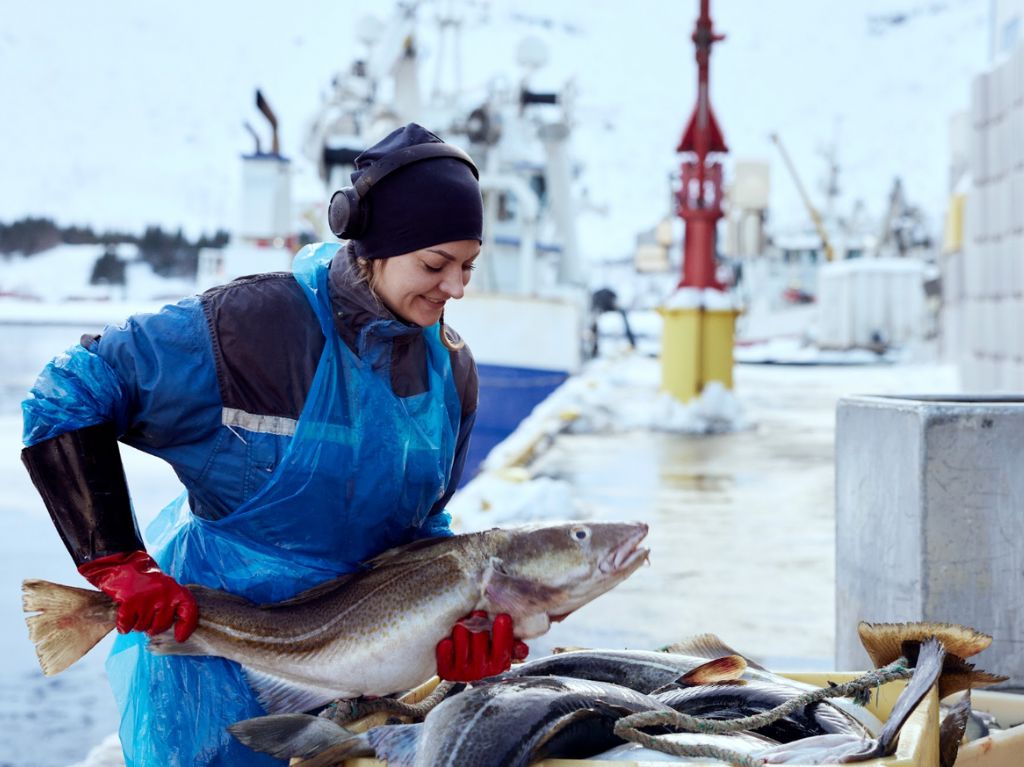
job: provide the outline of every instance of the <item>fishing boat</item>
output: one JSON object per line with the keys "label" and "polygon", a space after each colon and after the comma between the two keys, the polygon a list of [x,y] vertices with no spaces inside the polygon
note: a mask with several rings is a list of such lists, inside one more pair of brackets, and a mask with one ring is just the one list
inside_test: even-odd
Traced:
{"label": "fishing boat", "polygon": [[[358,36],[366,52],[338,74],[308,125],[302,151],[323,182],[322,201],[310,207],[307,218],[316,240],[334,240],[327,226],[326,203],[334,191],[348,185],[357,155],[392,130],[415,121],[469,152],[479,168],[485,215],[481,263],[463,299],[446,308],[446,321],[461,334],[473,352],[480,374],[480,401],[463,483],[472,478],[492,448],[510,434],[522,420],[583,364],[590,306],[575,232],[574,171],[570,149],[573,127],[571,90],[537,93],[529,88],[530,75],[544,65],[548,53],[537,38],[526,38],[517,52],[523,75],[515,88],[493,80],[484,96],[467,102],[459,84],[435,88],[428,99],[420,95],[420,24],[415,3],[401,4],[386,24],[367,17],[358,24]],[[291,161],[281,155],[275,137],[271,151],[263,151],[257,138],[256,150],[243,157],[243,217],[231,247],[201,252],[198,279],[200,289],[254,271],[286,269],[297,244],[289,183]],[[437,17],[439,70],[445,61],[459,62],[457,12]],[[259,106],[276,133],[276,117],[260,96]]]}

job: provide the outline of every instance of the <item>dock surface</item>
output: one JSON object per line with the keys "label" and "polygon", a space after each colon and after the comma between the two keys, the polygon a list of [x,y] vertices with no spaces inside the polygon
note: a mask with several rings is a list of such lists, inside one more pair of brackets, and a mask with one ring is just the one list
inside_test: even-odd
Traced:
{"label": "dock surface", "polygon": [[[633,429],[578,434],[562,433],[529,468],[535,476],[555,477],[571,482],[575,499],[598,519],[637,519],[649,523],[650,565],[534,642],[537,654],[562,644],[653,649],[697,633],[712,632],[739,651],[756,657],[776,668],[811,670],[834,668],[834,413],[839,397],[856,393],[949,393],[958,390],[954,368],[930,363],[862,366],[817,366],[737,365],[735,392],[753,429],[724,434],[696,435]],[[640,403],[657,395],[657,360],[632,360],[633,370],[620,391],[624,400]]]}

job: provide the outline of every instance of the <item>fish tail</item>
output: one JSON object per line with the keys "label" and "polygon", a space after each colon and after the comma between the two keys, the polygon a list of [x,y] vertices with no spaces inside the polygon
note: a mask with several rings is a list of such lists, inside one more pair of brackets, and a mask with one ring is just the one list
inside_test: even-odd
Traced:
{"label": "fish tail", "polygon": [[313,760],[313,764],[319,764],[325,755],[337,760],[322,763],[333,766],[341,759],[359,756],[373,756],[373,751],[366,739],[323,717],[293,713],[262,716],[241,721],[229,726],[228,730],[242,743],[255,751],[266,753],[282,759],[300,758]]}
{"label": "fish tail", "polygon": [[[308,759],[300,760],[294,763],[296,767],[334,767],[356,757],[374,757],[373,749],[367,750],[366,736],[358,735],[351,735],[348,741],[334,744],[324,751]],[[405,766],[396,764],[395,767],[403,767]]]}
{"label": "fish tail", "polygon": [[27,613],[36,613],[26,618],[30,638],[33,643],[44,675],[51,676],[63,671],[81,658],[116,626],[116,607],[113,601],[101,592],[61,585],[42,580],[24,580],[23,585],[23,610]]}

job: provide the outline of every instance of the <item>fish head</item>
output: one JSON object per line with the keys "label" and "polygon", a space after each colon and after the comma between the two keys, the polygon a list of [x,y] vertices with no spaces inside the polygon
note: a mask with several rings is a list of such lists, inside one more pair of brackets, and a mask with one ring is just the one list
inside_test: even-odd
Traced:
{"label": "fish head", "polygon": [[486,599],[495,612],[508,612],[517,622],[542,612],[552,620],[559,620],[612,588],[629,576],[647,560],[649,550],[640,546],[648,531],[646,523],[598,522],[579,521],[518,527],[504,530],[494,549],[484,586]]}

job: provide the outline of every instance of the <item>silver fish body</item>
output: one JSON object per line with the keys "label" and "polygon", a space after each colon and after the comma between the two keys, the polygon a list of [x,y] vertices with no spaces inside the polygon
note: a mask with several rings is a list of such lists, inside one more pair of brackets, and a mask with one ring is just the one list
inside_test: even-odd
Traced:
{"label": "silver fish body", "polygon": [[[691,716],[716,720],[737,719],[761,714],[778,707],[804,693],[795,687],[759,682],[749,682],[741,685],[719,684],[684,687],[654,694],[655,698],[679,712]],[[853,733],[860,737],[868,737],[869,733],[857,722],[825,700],[793,711],[764,726],[750,731],[780,743],[786,743],[804,738],[833,733]]]}
{"label": "silver fish body", "polygon": [[615,722],[623,716],[643,711],[671,711],[655,699],[624,687],[591,681],[549,676],[499,680],[477,685],[440,703],[420,724],[380,726],[356,736],[338,727],[331,739],[328,727],[307,717],[292,715],[262,717],[234,724],[229,730],[249,747],[281,757],[308,756],[302,767],[327,767],[348,758],[373,754],[391,767],[522,767],[545,758],[585,758],[623,741],[613,734]]}
{"label": "silver fish body", "polygon": [[[685,642],[673,645],[665,651],[608,650],[597,649],[569,651],[523,663],[506,672],[505,676],[538,676],[550,674],[600,681],[626,686],[641,692],[650,692],[678,681],[684,676],[710,661],[730,655],[742,655],[713,635],[703,634]],[[771,671],[745,658],[748,665],[739,677],[746,681],[778,685],[801,691],[814,690],[813,686],[792,680]],[[857,723],[865,734],[874,735],[881,731],[882,723],[865,708],[847,699],[836,699],[829,703]]]}
{"label": "silver fish body", "polygon": [[[200,609],[199,627],[187,642],[178,644],[169,631],[150,640],[149,648],[159,654],[220,656],[239,662],[268,712],[305,711],[337,698],[386,694],[411,688],[435,672],[435,646],[462,617],[475,610],[511,614],[518,638],[529,639],[547,632],[552,618],[562,618],[621,582],[646,561],[648,550],[639,547],[648,530],[644,523],[570,522],[518,527],[422,541],[387,552],[368,563],[366,570],[328,582],[285,602],[259,606],[237,597],[203,587],[193,587]],[[36,581],[25,583],[25,611],[41,613],[27,619],[45,672],[55,673],[76,660],[113,627],[113,605],[103,594]],[[90,623],[80,647],[70,647],[69,633],[60,628]]]}

